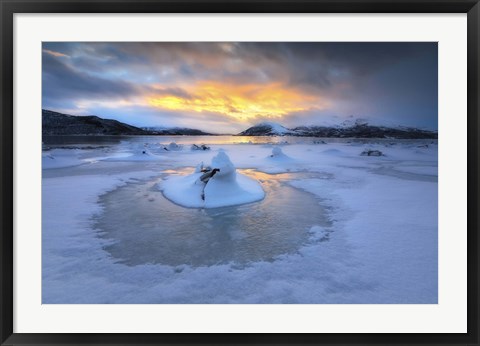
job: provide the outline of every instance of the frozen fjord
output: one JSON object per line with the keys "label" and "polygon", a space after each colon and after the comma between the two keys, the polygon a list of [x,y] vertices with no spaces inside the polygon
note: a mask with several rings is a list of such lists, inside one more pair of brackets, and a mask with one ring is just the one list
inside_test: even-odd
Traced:
{"label": "frozen fjord", "polygon": [[[302,139],[304,143],[284,144],[288,137],[275,138],[280,144],[255,143],[234,144],[236,137],[220,144],[202,139],[212,150],[190,150],[190,145],[199,138],[190,137],[176,138],[181,150],[163,150],[170,140],[160,137],[127,138],[114,144],[66,149],[59,147],[44,152],[42,189],[43,303],[437,303],[437,146],[416,141],[383,141],[376,143],[338,141],[314,145],[312,140]],[[245,256],[226,256],[205,260],[199,255],[200,260],[188,263],[184,254],[175,261],[159,260],[149,257],[141,261],[130,261],[111,249],[127,240],[117,238],[97,224],[110,206],[101,202],[110,194],[126,192],[129,186],[146,187],[148,183],[183,171],[191,172],[200,161],[210,162],[222,147],[238,169],[265,176],[259,180],[268,180],[268,176],[284,175],[281,184],[307,197],[304,214],[312,214],[311,205],[314,201],[320,217],[298,223],[304,229],[293,234],[271,231],[271,241],[288,245],[287,237],[292,235],[291,246],[268,247],[268,237],[264,237],[259,247],[252,249],[245,245],[249,232],[233,230],[215,246],[217,251],[230,242],[243,243],[248,250]],[[386,156],[359,156],[365,149],[381,150]],[[299,208],[286,218],[294,219],[303,216]],[[123,209],[133,200],[118,202]],[[249,251],[256,251],[257,256],[247,256]],[[132,227],[139,221],[132,218]],[[147,200],[153,196],[139,195]],[[213,239],[201,240],[211,244]],[[199,251],[194,242],[191,248]]]}

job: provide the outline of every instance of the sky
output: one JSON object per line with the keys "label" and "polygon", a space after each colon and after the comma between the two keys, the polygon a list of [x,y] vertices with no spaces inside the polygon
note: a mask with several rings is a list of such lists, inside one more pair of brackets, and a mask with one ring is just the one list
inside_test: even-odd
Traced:
{"label": "sky", "polygon": [[289,128],[305,125],[336,125],[357,119],[363,119],[374,125],[407,126],[438,130],[438,67],[437,42],[346,42],[342,43],[310,42],[124,42],[44,42],[42,46],[42,108],[74,115],[96,115],[103,118],[114,119],[139,127],[190,127],[213,133],[238,133],[253,125],[266,121],[279,123]]}

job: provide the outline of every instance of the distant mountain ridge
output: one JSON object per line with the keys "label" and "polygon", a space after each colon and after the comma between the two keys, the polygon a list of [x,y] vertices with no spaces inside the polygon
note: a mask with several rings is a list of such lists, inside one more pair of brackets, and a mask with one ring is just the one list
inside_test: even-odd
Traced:
{"label": "distant mountain ridge", "polygon": [[[239,133],[238,136],[286,136],[340,138],[384,138],[407,139],[438,139],[437,132],[408,127],[391,127],[371,125],[364,119],[352,119],[335,126],[300,126],[290,129],[280,124],[272,122],[262,122]],[[168,135],[188,135],[192,136],[207,135],[214,135],[197,129],[185,128],[146,127],[140,128],[113,119],[104,119],[94,115],[86,116],[74,116],[48,110],[42,109],[42,135]]]}
{"label": "distant mountain ridge", "polygon": [[157,127],[142,127],[143,130],[148,131],[152,134],[155,135],[189,135],[193,136],[210,135],[214,135],[216,134],[207,133],[197,129],[178,127],[169,128]]}
{"label": "distant mountain ridge", "polygon": [[150,133],[140,128],[123,123],[116,120],[108,119],[104,119],[93,115],[87,116],[74,116],[43,109],[42,112],[42,135],[146,135]]}
{"label": "distant mountain ridge", "polygon": [[108,119],[104,119],[94,115],[84,116],[79,116],[69,115],[49,110],[42,109],[42,135],[132,135],[211,135],[200,130],[185,128],[163,128],[160,130],[136,127],[116,120]]}
{"label": "distant mountain ridge", "polygon": [[253,126],[238,134],[240,136],[283,136],[287,135],[292,136],[308,137],[345,138],[383,138],[406,139],[438,139],[438,133],[436,132],[407,127],[395,127],[397,128],[370,125],[364,120],[359,119],[349,123],[343,123],[337,126],[301,126],[290,129],[286,128],[280,124],[265,122]]}
{"label": "distant mountain ridge", "polygon": [[295,135],[295,131],[290,130],[281,125],[277,123],[269,122],[263,122],[249,128],[237,135],[248,136],[274,136]]}

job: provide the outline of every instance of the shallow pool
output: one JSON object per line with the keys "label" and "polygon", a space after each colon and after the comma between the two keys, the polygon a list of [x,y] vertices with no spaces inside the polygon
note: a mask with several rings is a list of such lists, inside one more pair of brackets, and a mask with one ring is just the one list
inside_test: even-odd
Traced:
{"label": "shallow pool", "polygon": [[313,225],[327,226],[329,222],[325,211],[318,198],[307,192],[294,188],[287,183],[289,180],[310,177],[307,173],[269,174],[246,170],[240,172],[259,180],[266,193],[265,199],[254,203],[236,206],[208,209],[196,209],[179,206],[166,199],[157,188],[157,183],[168,174],[173,172],[166,172],[155,180],[130,183],[99,197],[104,211],[96,217],[96,228],[100,237],[111,239],[114,243],[104,248],[118,261],[128,265],[137,265],[147,263],[158,263],[175,266],[183,265],[200,266],[207,266],[232,262],[239,265],[244,265],[257,261],[272,261],[280,255],[296,252],[300,247],[310,241],[310,230]]}

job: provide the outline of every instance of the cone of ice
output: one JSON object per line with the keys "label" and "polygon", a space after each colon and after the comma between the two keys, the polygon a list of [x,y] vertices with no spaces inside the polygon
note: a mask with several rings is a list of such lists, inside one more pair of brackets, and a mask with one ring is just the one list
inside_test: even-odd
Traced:
{"label": "cone of ice", "polygon": [[259,182],[242,174],[236,172],[236,168],[226,153],[222,149],[212,160],[210,167],[204,167],[203,163],[197,166],[194,173],[190,175],[179,177],[177,176],[171,177],[161,183],[160,188],[163,192],[164,196],[177,204],[187,207],[200,207],[211,208],[236,205],[254,202],[264,199],[265,194]]}

